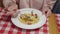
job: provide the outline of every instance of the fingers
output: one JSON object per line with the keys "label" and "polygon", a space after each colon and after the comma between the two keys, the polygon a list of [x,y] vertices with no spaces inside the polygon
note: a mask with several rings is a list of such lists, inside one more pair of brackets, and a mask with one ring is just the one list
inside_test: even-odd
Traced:
{"label": "fingers", "polygon": [[5,12],[5,8],[1,11],[4,12]]}
{"label": "fingers", "polygon": [[6,15],[9,15],[13,17],[17,17],[19,15],[17,14],[21,12],[19,11],[11,11],[6,13],[8,14]]}
{"label": "fingers", "polygon": [[43,11],[43,13],[47,18],[47,14],[48,12],[47,11]]}
{"label": "fingers", "polygon": [[48,15],[46,15],[48,10],[45,9],[43,9],[42,13],[46,16]]}
{"label": "fingers", "polygon": [[51,14],[51,10],[47,9],[45,10],[43,10],[43,15],[44,13],[46,17],[49,17]]}
{"label": "fingers", "polygon": [[19,14],[15,13],[11,16],[14,18],[18,16],[18,15]]}
{"label": "fingers", "polygon": [[6,15],[12,15],[16,12],[13,11],[9,11],[11,12],[7,12]]}
{"label": "fingers", "polygon": [[[16,17],[18,11],[16,10],[18,9],[17,4],[16,6],[15,4],[11,6],[2,10],[2,12],[6,13],[7,16],[11,15],[12,16]],[[7,9],[7,10],[6,11],[6,9]]]}
{"label": "fingers", "polygon": [[9,15],[12,15],[17,12],[17,5],[12,5],[14,6],[10,6],[8,9],[7,13],[5,14]]}
{"label": "fingers", "polygon": [[46,15],[47,15],[48,18],[51,14],[51,11],[49,10]]}
{"label": "fingers", "polygon": [[8,11],[5,7],[2,11],[4,13],[6,13]]}
{"label": "fingers", "polygon": [[17,5],[13,5],[9,7],[8,10],[10,11],[17,10],[18,9]]}

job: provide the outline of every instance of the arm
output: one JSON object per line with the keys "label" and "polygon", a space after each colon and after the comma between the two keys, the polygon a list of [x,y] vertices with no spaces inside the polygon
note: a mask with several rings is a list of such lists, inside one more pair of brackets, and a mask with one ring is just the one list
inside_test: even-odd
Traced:
{"label": "arm", "polygon": [[43,4],[43,8],[41,9],[43,9],[47,8],[51,10],[53,7],[56,1],[57,0],[44,0]]}
{"label": "arm", "polygon": [[52,9],[54,5],[57,0],[50,0],[49,4],[48,2],[48,6],[51,10]]}
{"label": "arm", "polygon": [[8,12],[5,14],[9,15],[12,15],[18,12],[14,10],[17,10],[18,8],[15,0],[3,0],[3,2],[5,9],[9,10],[4,12]]}
{"label": "arm", "polygon": [[49,16],[51,13],[51,8],[52,10],[54,3],[57,1],[55,0],[44,0],[43,5],[43,6],[42,10],[45,15],[46,13],[46,16]]}

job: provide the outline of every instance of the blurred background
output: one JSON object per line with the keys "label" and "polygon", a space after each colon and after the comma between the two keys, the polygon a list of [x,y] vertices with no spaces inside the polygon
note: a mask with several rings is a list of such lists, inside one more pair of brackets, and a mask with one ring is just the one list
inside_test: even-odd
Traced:
{"label": "blurred background", "polygon": [[0,0],[0,7],[3,7],[3,2],[2,4],[3,0]]}

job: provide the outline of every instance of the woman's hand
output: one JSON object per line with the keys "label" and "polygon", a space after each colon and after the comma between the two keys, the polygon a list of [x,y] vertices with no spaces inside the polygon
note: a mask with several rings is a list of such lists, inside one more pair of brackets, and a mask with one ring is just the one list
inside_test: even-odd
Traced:
{"label": "woman's hand", "polygon": [[51,10],[47,8],[46,10],[46,8],[41,11],[43,11],[43,15],[44,13],[48,18],[51,14]]}
{"label": "woman's hand", "polygon": [[18,10],[17,4],[16,6],[15,4],[7,8],[5,8],[3,12],[5,11],[7,16],[11,15],[12,17],[16,17],[18,13],[17,9]]}
{"label": "woman's hand", "polygon": [[16,16],[18,8],[17,5],[13,5],[9,7],[8,10],[7,15]]}

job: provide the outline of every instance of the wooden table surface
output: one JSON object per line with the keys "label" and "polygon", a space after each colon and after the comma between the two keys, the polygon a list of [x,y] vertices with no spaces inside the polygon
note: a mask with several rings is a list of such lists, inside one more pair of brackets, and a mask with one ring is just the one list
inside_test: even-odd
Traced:
{"label": "wooden table surface", "polygon": [[49,33],[52,34],[58,34],[58,30],[57,25],[55,14],[51,14],[51,16],[49,18]]}

